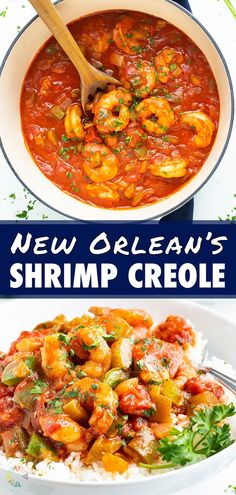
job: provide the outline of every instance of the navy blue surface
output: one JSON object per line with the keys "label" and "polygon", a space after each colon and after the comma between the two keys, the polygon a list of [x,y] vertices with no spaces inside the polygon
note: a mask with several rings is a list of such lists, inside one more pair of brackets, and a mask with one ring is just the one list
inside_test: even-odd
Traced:
{"label": "navy blue surface", "polygon": [[[170,221],[190,221],[193,219],[194,203],[194,199],[192,199],[182,207],[176,210],[170,214],[162,218],[161,222]],[[175,0],[178,4],[187,9],[191,11],[190,5],[188,1],[189,0]]]}
{"label": "navy blue surface", "polygon": [[[140,223],[130,223],[128,227],[120,223],[93,223],[92,228],[90,224],[75,222],[23,222],[1,222],[0,265],[0,295],[16,297],[91,297],[232,297],[236,297],[236,264],[231,261],[235,259],[236,245],[236,224],[221,222],[210,223],[204,222],[183,222],[180,230],[174,222],[158,223],[154,222]],[[208,284],[203,286],[198,275],[192,286],[187,287],[176,277],[177,282],[176,287],[170,286],[170,277],[164,280],[163,272],[170,264],[175,264],[177,273],[181,266],[181,271],[186,269],[186,264],[198,274],[200,264],[206,266]],[[86,271],[88,266],[94,271],[98,273],[98,283],[82,283],[80,287],[71,288],[70,283],[66,286],[60,272],[64,271],[65,265],[72,268],[72,281],[75,267],[82,268]],[[137,263],[141,264],[138,269],[137,276],[137,281],[143,281],[146,268],[157,268],[160,272],[160,286],[150,286],[151,275],[147,273],[146,286],[144,282],[142,287],[137,287],[128,276],[131,267],[136,267]],[[53,264],[60,276],[61,286],[45,287],[44,267],[49,268],[49,264]],[[32,286],[25,284],[25,264],[32,264],[34,271],[38,263],[38,268],[42,273],[42,282],[38,279],[38,286],[34,280]],[[109,263],[117,270],[117,276],[105,286],[101,286],[100,268]],[[225,287],[212,287],[212,267],[220,263],[225,275]],[[60,252],[54,253],[51,247],[56,236],[59,245],[65,237],[69,244],[74,236],[76,242],[71,253]],[[18,249],[15,253],[10,249],[18,232],[22,237],[24,245],[28,234],[33,235],[28,249],[23,253]],[[10,284],[10,280],[15,280],[10,268],[18,262],[23,275],[17,287]],[[95,253],[91,248],[91,242],[104,232],[109,242],[108,247],[104,252],[97,252],[107,244],[101,241],[97,243]],[[194,247],[201,238],[201,244],[197,253],[184,249],[191,236],[194,240]],[[114,250],[115,243],[122,237],[128,242],[124,247],[126,254]],[[175,243],[179,239],[180,249],[166,249],[172,239]],[[35,238],[41,238],[41,242],[46,244],[35,252]],[[151,239],[161,244],[155,246],[155,252],[150,251]],[[135,251],[132,247],[136,237],[137,243]],[[223,249],[219,248],[223,244]]]}
{"label": "navy blue surface", "polygon": [[177,3],[190,11],[191,11],[190,5],[188,1],[186,0],[175,0],[176,2]]}

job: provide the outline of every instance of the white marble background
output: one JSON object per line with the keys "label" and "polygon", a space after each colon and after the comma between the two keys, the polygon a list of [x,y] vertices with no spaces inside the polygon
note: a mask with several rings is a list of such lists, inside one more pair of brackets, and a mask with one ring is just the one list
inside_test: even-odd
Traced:
{"label": "white marble background", "polygon": [[[214,175],[195,198],[194,220],[217,220],[219,216],[224,219],[229,215],[235,214],[236,202],[236,165],[236,125],[234,125],[233,133],[226,153],[219,167]],[[236,66],[235,62],[236,46],[236,20],[232,15],[223,0],[190,0],[193,12],[202,22],[217,41],[225,57],[230,69],[235,88],[236,86]],[[42,204],[38,200],[34,202],[34,198],[27,192],[16,178],[0,152],[0,220],[15,220],[17,214],[28,209],[28,218],[32,220],[39,220],[44,219],[57,220],[65,218]],[[17,33],[33,15],[33,10],[27,0],[0,0],[0,13],[7,8],[6,16],[0,15],[0,60]],[[17,198],[8,197],[13,194]],[[236,4],[236,0],[231,0]]]}

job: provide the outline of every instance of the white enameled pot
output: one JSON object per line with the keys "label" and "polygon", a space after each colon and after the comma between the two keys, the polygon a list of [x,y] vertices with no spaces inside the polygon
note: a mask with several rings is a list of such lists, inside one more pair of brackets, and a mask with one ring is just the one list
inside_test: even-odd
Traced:
{"label": "white enameled pot", "polygon": [[69,217],[89,221],[140,221],[162,216],[178,208],[191,198],[206,182],[213,173],[220,162],[227,146],[231,132],[233,117],[233,92],[229,73],[223,57],[216,43],[202,25],[187,11],[171,0],[148,0],[144,2],[140,0],[87,0],[83,2],[72,0],[63,0],[57,7],[65,22],[67,23],[86,15],[101,11],[118,9],[133,10],[144,12],[165,19],[187,34],[195,42],[205,55],[208,60],[217,82],[220,98],[220,119],[218,132],[212,149],[207,160],[197,175],[181,189],[169,197],[157,203],[137,208],[123,209],[106,209],[90,205],[74,198],[63,192],[48,179],[43,174],[35,164],[25,145],[21,128],[19,105],[21,90],[25,74],[36,53],[48,38],[50,34],[48,30],[39,18],[33,19],[17,37],[9,49],[2,66],[2,88],[0,93],[1,103],[1,123],[0,131],[3,152],[9,164],[16,175],[31,192],[43,202],[55,210]]}
{"label": "white enameled pot", "polygon": [[[132,480],[117,482],[78,482],[64,481],[60,478],[56,481],[52,481],[33,476],[22,476],[9,469],[0,468],[0,493],[6,495],[95,495],[121,495],[129,495],[133,493],[137,495],[171,495],[178,491],[191,486],[199,482],[207,481],[209,477],[213,476],[229,464],[236,456],[236,442],[221,452],[207,459],[192,465],[170,472],[157,474],[140,480]],[[205,307],[195,303],[183,300],[131,299],[124,301],[120,299],[99,299],[99,305],[104,306],[128,308],[143,308],[151,314],[155,323],[165,320],[169,314],[181,315],[191,321],[197,330],[202,332],[204,337],[208,340],[208,350],[212,354],[235,366],[236,328],[236,324],[231,322],[221,315]],[[6,352],[12,341],[18,337],[20,331],[24,329],[30,330],[40,321],[50,320],[62,312],[70,319],[87,311],[90,306],[98,305],[98,299],[28,299],[23,300],[0,300],[0,325],[1,329],[0,348]]]}

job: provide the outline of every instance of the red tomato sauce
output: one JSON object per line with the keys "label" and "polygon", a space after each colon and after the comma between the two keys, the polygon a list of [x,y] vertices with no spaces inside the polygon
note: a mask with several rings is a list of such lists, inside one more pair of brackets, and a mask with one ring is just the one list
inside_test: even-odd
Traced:
{"label": "red tomato sauce", "polygon": [[[86,17],[72,23],[69,28],[90,63],[97,68],[119,79],[125,91],[131,95],[131,101],[128,105],[128,124],[121,130],[110,131],[105,117],[106,132],[100,132],[94,122],[93,112],[88,116],[82,113],[81,122],[84,137],[69,138],[65,131],[65,121],[66,113],[71,105],[80,105],[80,79],[76,70],[53,37],[40,49],[26,75],[22,90],[21,103],[22,128],[27,146],[35,162],[44,175],[65,192],[85,202],[107,208],[130,208],[154,203],[174,193],[198,173],[208,156],[213,145],[219,118],[219,99],[215,79],[206,58],[197,46],[181,31],[167,22],[152,16],[136,12],[111,11]],[[149,98],[154,99],[157,105],[164,99],[172,117],[170,125],[161,125],[163,113],[147,115],[148,123],[140,118],[139,104]],[[99,169],[101,178],[98,183],[85,172],[84,161],[97,171],[107,153],[108,166],[118,165],[114,177],[108,180],[102,175],[103,169]],[[187,123],[182,120],[186,112],[193,112],[205,116],[199,130],[194,119]],[[116,108],[112,108],[111,115],[118,115],[122,104],[119,99]],[[207,141],[204,125],[212,128]],[[96,144],[96,151],[88,152],[89,144]],[[159,126],[158,133],[149,128],[154,124]],[[200,136],[200,143],[195,139]]]}

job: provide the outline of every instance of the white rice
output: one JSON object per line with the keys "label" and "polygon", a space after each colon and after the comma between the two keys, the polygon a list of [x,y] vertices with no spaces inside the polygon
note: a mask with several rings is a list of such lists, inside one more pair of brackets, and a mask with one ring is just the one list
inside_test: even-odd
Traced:
{"label": "white rice", "polygon": [[[53,481],[63,481],[104,482],[116,481],[128,479],[138,479],[149,476],[151,474],[155,474],[155,472],[144,468],[142,468],[133,463],[129,465],[128,469],[122,475],[118,473],[113,474],[105,470],[101,462],[96,462],[86,468],[80,460],[80,453],[73,453],[67,458],[65,462],[52,462],[45,460],[34,466],[32,462],[26,462],[20,458],[9,458],[7,459],[3,451],[0,451],[0,468],[11,470],[23,475],[27,473],[34,476]],[[162,470],[163,473],[169,470]]]}
{"label": "white rice", "polygon": [[[132,479],[136,480],[145,477],[168,471],[171,469],[158,471],[150,470],[140,467],[133,463],[129,465],[127,471],[122,474],[117,473],[113,474],[105,470],[101,462],[96,462],[88,467],[84,466],[80,459],[80,453],[73,453],[63,462],[53,462],[45,460],[34,466],[32,462],[27,462],[23,459],[19,457],[9,458],[7,459],[3,451],[0,448],[0,468],[11,470],[23,475],[27,473],[34,476],[53,481],[68,481],[99,482],[106,482]],[[196,331],[196,345],[188,350],[188,355],[194,366],[198,366],[201,362],[203,354],[207,341],[203,337],[202,333]],[[236,379],[236,371],[231,365],[216,357],[212,357],[207,363],[209,365],[231,377]],[[180,414],[177,416],[173,414],[173,423],[181,429],[187,426],[187,416]],[[236,438],[236,421],[235,417],[229,420],[232,430],[232,436]],[[225,388],[225,395],[228,402],[236,402],[234,395]],[[214,380],[209,375],[210,380]]]}
{"label": "white rice", "polygon": [[[187,354],[193,366],[197,367],[200,365],[204,352],[207,342],[206,338],[205,340],[201,332],[196,332],[196,345],[194,346],[190,346],[188,350],[187,349]],[[191,324],[193,328],[195,327]]]}

